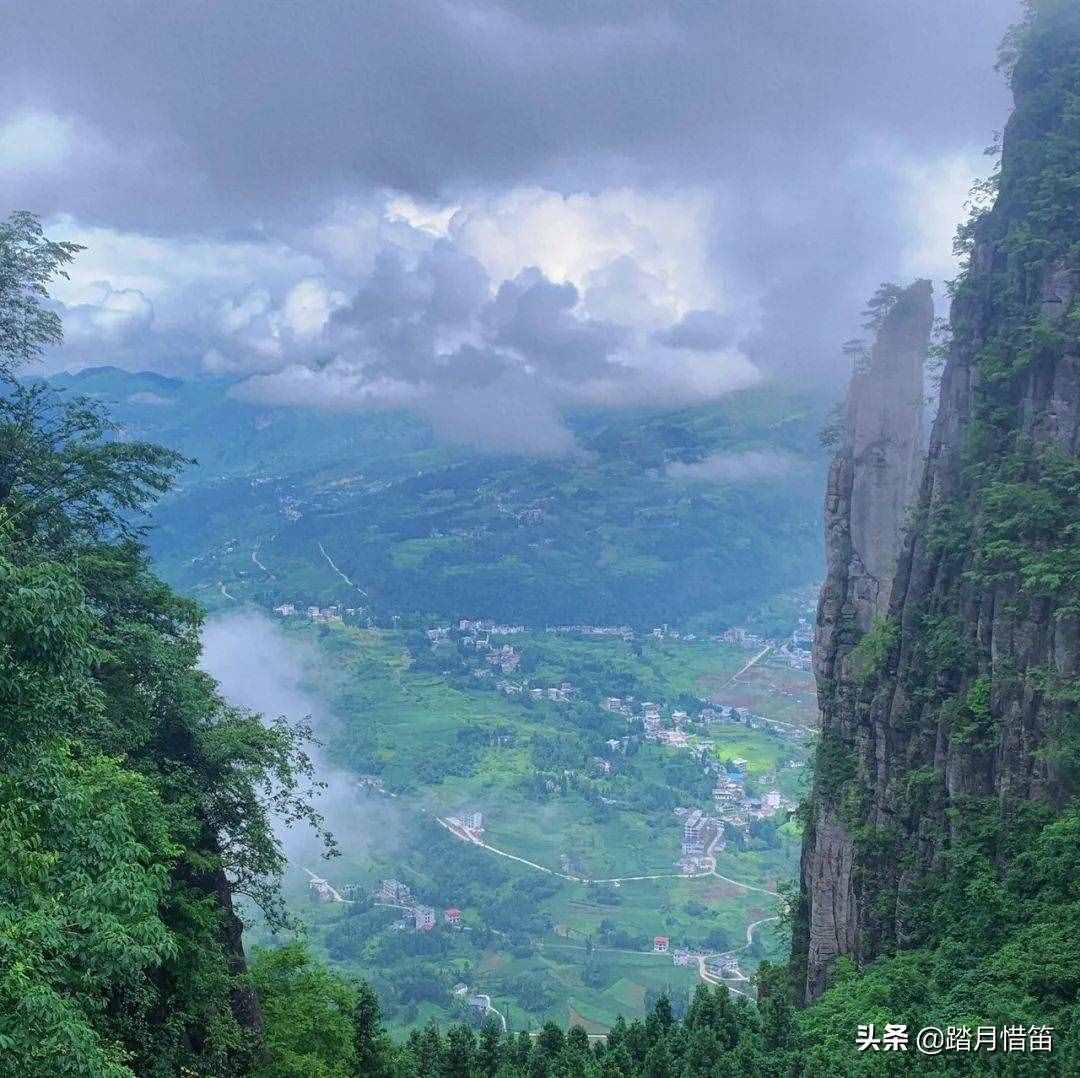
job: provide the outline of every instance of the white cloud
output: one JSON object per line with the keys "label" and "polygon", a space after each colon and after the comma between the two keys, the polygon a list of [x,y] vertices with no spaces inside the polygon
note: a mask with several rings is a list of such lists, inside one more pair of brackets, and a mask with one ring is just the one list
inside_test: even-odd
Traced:
{"label": "white cloud", "polygon": [[968,154],[954,154],[929,162],[906,162],[899,167],[906,184],[902,205],[907,217],[909,241],[902,251],[901,274],[903,280],[924,277],[940,283],[956,276],[960,265],[952,250],[953,240],[958,223],[966,217],[965,204],[975,181],[990,172],[992,160],[980,153],[973,152]]}
{"label": "white cloud", "polygon": [[425,416],[448,439],[504,450],[551,454],[577,451],[562,414],[568,409],[679,405],[711,399],[759,380],[757,368],[732,344],[714,348],[669,332],[689,313],[694,324],[718,321],[725,299],[708,263],[715,200],[699,192],[648,194],[624,188],[574,195],[522,187],[499,197],[466,199],[460,207],[429,205],[389,194],[363,204],[337,205],[320,225],[281,241],[171,239],[82,225],[67,217],[49,223],[49,233],[87,246],[55,293],[69,326],[69,344],[59,358],[69,368],[111,361],[122,366],[248,376],[237,394],[275,404],[338,409],[410,408]]}
{"label": "white cloud", "polygon": [[282,308],[282,318],[297,338],[313,338],[324,330],[333,312],[346,304],[346,297],[343,292],[328,288],[324,281],[314,278],[305,278],[293,286],[285,297]]}
{"label": "white cloud", "polygon": [[56,171],[67,162],[75,146],[74,123],[70,120],[48,112],[29,111],[13,115],[0,125],[0,175],[7,173],[48,173]]}
{"label": "white cloud", "polygon": [[64,316],[64,329],[67,339],[77,346],[101,344],[117,346],[151,328],[154,320],[154,304],[138,289],[114,289],[106,282],[98,281],[87,287],[82,294],[83,302],[69,307]]}
{"label": "white cloud", "polygon": [[673,478],[711,482],[760,482],[785,477],[805,467],[805,462],[798,457],[783,451],[765,449],[733,452],[720,452],[691,463],[673,462],[666,467],[667,474]]}
{"label": "white cloud", "polygon": [[[602,318],[614,302],[609,289],[617,265],[633,266],[637,274],[634,287],[644,291],[645,306],[636,308],[646,321],[653,321],[660,310],[672,322],[690,309],[723,306],[724,297],[709,257],[709,243],[714,231],[716,210],[715,195],[698,189],[658,195],[622,187],[591,194],[565,194],[536,187],[520,187],[499,196],[466,202],[450,221],[450,234],[457,244],[480,260],[495,283],[513,277],[527,267],[536,266],[553,281],[574,283],[584,294],[583,310]],[[621,308],[624,315],[634,313],[630,303]]]}
{"label": "white cloud", "polygon": [[439,237],[444,237],[448,234],[451,220],[460,208],[457,204],[442,205],[420,201],[408,195],[395,195],[389,199],[386,209],[386,216],[392,221],[401,220],[407,223],[410,228]]}

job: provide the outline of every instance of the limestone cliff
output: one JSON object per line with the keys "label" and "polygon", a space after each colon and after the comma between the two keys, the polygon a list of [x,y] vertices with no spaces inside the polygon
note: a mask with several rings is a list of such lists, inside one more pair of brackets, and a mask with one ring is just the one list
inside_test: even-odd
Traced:
{"label": "limestone cliff", "polygon": [[[829,469],[824,515],[827,573],[819,601],[814,646],[814,667],[819,686],[823,728],[831,730],[838,721],[835,680],[846,681],[845,662],[858,638],[871,629],[874,618],[887,612],[902,530],[922,472],[924,372],[933,318],[931,283],[920,279],[898,295],[883,318],[867,362],[854,372],[849,389],[840,444]],[[814,967],[821,968],[836,954],[850,951],[852,941],[842,937],[850,924],[852,840],[830,810],[826,808],[816,828],[816,844],[804,867],[811,875],[811,890],[821,898],[813,904],[807,940]]]}
{"label": "limestone cliff", "polygon": [[905,515],[916,493],[923,463],[923,424],[924,370],[933,316],[930,282],[918,280],[896,298],[883,318],[867,362],[853,373],[847,399],[841,441],[829,470],[824,515],[828,575],[820,597],[815,644],[815,659],[819,680],[829,679],[840,648],[871,627],[874,615],[886,613]]}
{"label": "limestone cliff", "polygon": [[837,954],[861,961],[934,940],[933,900],[944,879],[964,871],[961,851],[976,847],[1003,870],[1030,835],[1076,794],[1080,757],[1080,724],[1076,704],[1080,654],[1080,278],[1080,144],[1080,18],[1077,4],[1060,4],[1030,24],[1011,79],[1016,105],[1005,134],[996,201],[960,232],[969,261],[956,288],[951,311],[952,341],[911,528],[902,531],[895,571],[889,559],[905,496],[903,479],[912,459],[907,442],[885,445],[889,466],[878,481],[858,448],[874,444],[875,407],[892,410],[897,401],[875,402],[874,365],[850,396],[849,439],[830,472],[827,508],[829,575],[820,603],[815,659],[823,733],[805,833],[793,949],[797,985],[807,1001],[819,997]]}

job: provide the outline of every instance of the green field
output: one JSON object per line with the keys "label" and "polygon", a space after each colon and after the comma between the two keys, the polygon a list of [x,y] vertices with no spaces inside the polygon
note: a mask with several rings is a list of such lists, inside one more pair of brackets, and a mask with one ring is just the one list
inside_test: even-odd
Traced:
{"label": "green field", "polygon": [[[697,969],[674,967],[670,957],[648,953],[657,934],[694,949],[717,952],[745,944],[746,924],[775,912],[772,898],[713,877],[676,878],[682,828],[673,806],[709,808],[711,782],[688,752],[645,742],[626,758],[609,752],[605,740],[626,734],[627,721],[595,705],[613,683],[641,698],[678,706],[729,680],[748,660],[744,650],[704,641],[596,639],[536,633],[513,637],[531,684],[573,683],[580,691],[571,705],[498,694],[491,679],[477,680],[452,648],[420,642],[417,633],[368,630],[294,620],[283,628],[298,644],[317,649],[307,688],[326,701],[336,718],[325,737],[327,755],[348,774],[379,776],[384,792],[353,791],[340,833],[343,855],[317,869],[338,887],[353,883],[363,895],[384,878],[402,879],[425,904],[462,908],[465,930],[418,934],[391,928],[400,910],[309,903],[305,873],[293,871],[287,880],[291,902],[309,924],[310,939],[333,961],[376,982],[393,1023],[402,1027],[457,1014],[448,988],[459,980],[488,995],[516,1029],[537,1025],[547,1018],[580,1020],[592,1031],[603,1031],[617,1013],[643,1014],[647,999],[664,990],[681,999],[697,980]],[[691,740],[720,758],[747,759],[749,777],[798,798],[802,772],[785,764],[806,758],[807,744],[739,726],[715,725],[694,730]],[[769,889],[795,872],[798,830],[785,823],[768,840],[720,853],[716,870],[734,880]],[[599,885],[571,882],[459,840],[438,826],[434,818],[467,809],[484,812],[486,844],[557,872],[594,879],[658,874],[669,878]],[[765,929],[741,964],[747,973],[771,944]],[[606,751],[614,766],[612,775],[597,773],[593,760]]]}

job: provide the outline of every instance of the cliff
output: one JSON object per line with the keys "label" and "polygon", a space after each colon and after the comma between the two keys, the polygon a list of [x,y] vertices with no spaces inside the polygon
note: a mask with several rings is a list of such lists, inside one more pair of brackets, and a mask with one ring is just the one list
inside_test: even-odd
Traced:
{"label": "cliff", "polygon": [[910,528],[900,528],[914,447],[902,438],[882,444],[887,466],[875,472],[872,447],[879,433],[910,430],[911,416],[879,377],[877,359],[852,388],[847,443],[832,466],[826,503],[828,573],[819,608],[815,654],[822,734],[804,841],[792,960],[804,1002],[822,995],[832,961],[840,954],[858,962],[935,941],[934,901],[968,870],[965,854],[974,851],[1001,876],[1020,849],[1074,797],[1080,751],[1075,691],[1080,649],[1080,314],[1077,301],[1080,204],[1074,179],[1080,164],[1080,17],[1076,3],[1052,3],[1022,29],[1011,79],[1016,107],[1006,129],[996,200],[959,232],[968,262],[954,292],[950,318],[952,337],[936,417]]}
{"label": "cliff", "polygon": [[[845,721],[840,699],[853,674],[846,668],[855,644],[887,610],[905,517],[917,490],[923,462],[923,428],[924,372],[933,318],[931,283],[921,279],[896,296],[882,319],[866,363],[854,371],[848,391],[841,441],[830,466],[824,509],[827,573],[819,600],[814,643],[814,668],[818,684],[823,729],[838,732]],[[815,845],[804,860],[805,885],[814,897],[807,941],[813,969],[822,969],[837,953],[848,953],[854,943],[846,935],[851,924],[853,841],[830,805],[824,805],[815,832]],[[844,740],[855,740],[856,730],[843,730]]]}
{"label": "cliff", "polygon": [[848,393],[841,442],[829,469],[824,515],[828,575],[820,597],[815,639],[815,665],[819,681],[828,681],[845,642],[870,629],[875,615],[886,613],[906,512],[916,494],[923,461],[923,424],[924,370],[933,316],[930,282],[919,280],[897,296],[882,321],[866,364],[854,371]]}

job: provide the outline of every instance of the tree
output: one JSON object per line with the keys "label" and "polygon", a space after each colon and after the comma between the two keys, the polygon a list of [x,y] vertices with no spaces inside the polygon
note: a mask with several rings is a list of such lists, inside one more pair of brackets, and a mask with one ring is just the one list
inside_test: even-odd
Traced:
{"label": "tree", "polygon": [[279,923],[284,912],[276,882],[284,861],[270,819],[319,821],[310,804],[312,764],[302,749],[306,731],[229,707],[198,667],[201,612],[154,578],[141,545],[139,515],[169,484],[182,459],[155,446],[120,441],[100,408],[15,379],[19,369],[61,338],[60,321],[46,305],[49,285],[79,248],[47,240],[31,216],[18,213],[0,225],[0,716],[0,1060],[0,1070],[29,1077],[70,1073],[121,1078],[192,1073],[247,1074],[259,1056],[260,1007],[245,962],[232,896],[243,891]]}
{"label": "tree", "polygon": [[73,243],[51,241],[45,238],[38,220],[29,212],[16,212],[0,224],[0,377],[8,377],[39,356],[48,345],[60,344],[63,335],[60,317],[43,304],[49,298],[48,285],[57,276],[67,276],[64,268],[83,247]]}
{"label": "tree", "polygon": [[355,1058],[354,1069],[355,1078],[391,1078],[391,1042],[382,1025],[380,1007],[376,993],[368,983],[362,981],[357,987],[352,1013],[353,1049]]}
{"label": "tree", "polygon": [[252,979],[259,991],[263,1014],[266,1061],[256,1069],[258,1078],[289,1078],[301,1074],[311,1078],[350,1078],[371,1073],[360,1069],[357,1061],[353,1020],[357,997],[349,984],[312,958],[301,944],[292,944],[275,950],[259,950],[252,966]]}

